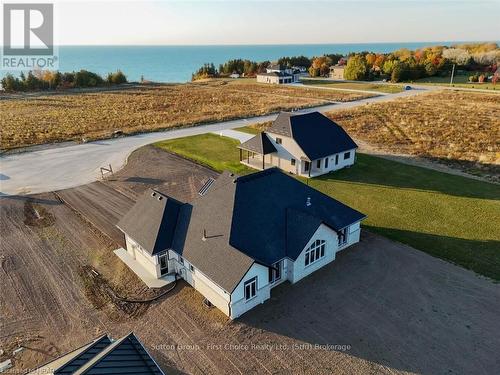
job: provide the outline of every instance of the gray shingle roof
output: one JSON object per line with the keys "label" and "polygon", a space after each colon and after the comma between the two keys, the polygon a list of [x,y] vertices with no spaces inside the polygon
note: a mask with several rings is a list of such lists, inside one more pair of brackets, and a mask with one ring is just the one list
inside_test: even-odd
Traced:
{"label": "gray shingle roof", "polygon": [[357,144],[352,139],[343,128],[319,112],[303,113],[295,113],[281,112],[268,130],[269,133],[273,133],[293,138],[305,154],[311,161],[341,152],[347,151],[357,148]]}
{"label": "gray shingle roof", "polygon": [[281,71],[282,72],[275,72],[263,73],[259,73],[256,75],[267,76],[286,77],[291,77],[293,76],[285,72]]}
{"label": "gray shingle roof", "polygon": [[[173,249],[182,255],[199,270],[228,292],[232,292],[242,278],[255,261],[269,266],[285,257],[295,260],[318,227],[323,223],[336,231],[363,219],[365,215],[306,185],[276,168],[266,170],[238,178],[226,172],[216,181],[208,193],[192,202],[192,206],[185,205],[181,211]],[[305,205],[309,197],[311,206]],[[208,237],[203,240],[204,230]]]}
{"label": "gray shingle roof", "polygon": [[272,142],[264,132],[261,132],[248,140],[239,145],[238,148],[255,152],[257,153],[266,155],[277,151],[275,147]]}
{"label": "gray shingle roof", "polygon": [[[230,245],[229,240],[231,233],[233,215],[234,197],[236,186],[233,182],[237,177],[225,171],[216,181],[206,195],[194,200],[191,205],[186,205],[181,211],[178,228],[176,234],[173,249],[184,257],[211,280],[228,292],[232,292],[244,275],[255,261],[251,258]],[[202,240],[205,231],[206,239]]]}
{"label": "gray shingle roof", "polygon": [[180,208],[182,203],[155,190],[149,189],[145,193],[136,203],[126,215],[121,219],[117,225],[120,229],[141,245],[148,252],[153,255],[171,248]]}

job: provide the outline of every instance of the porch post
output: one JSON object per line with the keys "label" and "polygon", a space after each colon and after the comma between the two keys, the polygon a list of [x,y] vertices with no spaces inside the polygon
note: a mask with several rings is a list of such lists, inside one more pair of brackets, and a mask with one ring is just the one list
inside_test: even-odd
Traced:
{"label": "porch post", "polygon": [[311,174],[312,164],[312,162],[308,162],[309,164],[308,176],[310,179]]}
{"label": "porch post", "polygon": [[247,161],[249,165],[250,154],[250,151],[247,150]]}
{"label": "porch post", "polygon": [[242,160],[242,150],[240,147],[239,152],[239,159],[241,163]]}
{"label": "porch post", "polygon": [[265,154],[262,154],[262,168],[264,171],[265,167]]}

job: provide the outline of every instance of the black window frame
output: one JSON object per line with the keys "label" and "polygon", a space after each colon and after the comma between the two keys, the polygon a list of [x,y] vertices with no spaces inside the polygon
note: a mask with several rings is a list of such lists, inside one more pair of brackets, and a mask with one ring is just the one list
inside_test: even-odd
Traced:
{"label": "black window frame", "polygon": [[296,161],[293,157],[290,161],[292,166],[295,166],[296,165]]}
{"label": "black window frame", "polygon": [[324,168],[328,168],[329,160],[328,156],[326,159],[325,157]]}
{"label": "black window frame", "polygon": [[335,156],[335,165],[338,165],[339,161],[339,156],[337,153]]}
{"label": "black window frame", "polygon": [[316,165],[317,168],[321,168],[321,159],[318,159]]}
{"label": "black window frame", "polygon": [[350,152],[345,152],[344,155],[344,160],[346,160],[350,158],[350,153],[352,152],[348,151]]}
{"label": "black window frame", "polygon": [[324,240],[317,239],[312,243],[306,251],[305,256],[304,266],[306,267],[316,262],[321,259],[325,256],[326,241]]}
{"label": "black window frame", "polygon": [[256,276],[244,282],[244,297],[246,301],[248,301],[256,297],[257,293],[257,276]]}

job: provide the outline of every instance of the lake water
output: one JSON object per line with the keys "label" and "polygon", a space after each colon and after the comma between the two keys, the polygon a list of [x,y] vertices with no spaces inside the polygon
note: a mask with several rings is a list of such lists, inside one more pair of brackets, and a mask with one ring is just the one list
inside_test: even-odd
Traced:
{"label": "lake water", "polygon": [[[147,80],[162,82],[185,82],[191,80],[191,74],[205,63],[214,63],[216,67],[230,59],[242,58],[257,61],[272,61],[284,56],[291,56],[304,55],[309,57],[332,53],[346,54],[350,52],[356,52],[367,51],[385,53],[402,48],[414,49],[432,45],[449,45],[457,42],[424,42],[420,43],[380,43],[358,44],[328,44],[306,45],[278,45],[204,46],[59,46],[59,70],[64,72],[84,69],[104,75],[110,72],[120,69],[126,74],[129,81],[139,81],[142,75]],[[7,72],[0,72],[1,77]]]}

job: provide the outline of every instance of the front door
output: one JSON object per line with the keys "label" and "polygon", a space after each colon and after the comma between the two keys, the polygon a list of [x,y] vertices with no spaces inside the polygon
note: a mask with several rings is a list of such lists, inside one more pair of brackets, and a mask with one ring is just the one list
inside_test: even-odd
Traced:
{"label": "front door", "polygon": [[160,273],[162,276],[168,273],[168,253],[166,253],[159,256],[160,272]]}

